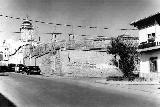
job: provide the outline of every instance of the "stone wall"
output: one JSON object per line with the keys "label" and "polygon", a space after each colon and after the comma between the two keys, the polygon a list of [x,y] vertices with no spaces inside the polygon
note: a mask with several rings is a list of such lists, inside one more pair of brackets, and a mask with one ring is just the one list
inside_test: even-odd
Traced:
{"label": "stone wall", "polygon": [[60,56],[61,54],[62,70],[64,75],[68,76],[72,76],[79,77],[77,76],[90,77],[103,77],[117,75],[122,75],[122,74],[119,69],[112,65],[110,64],[112,63],[111,60],[113,57],[113,56],[108,54],[104,52],[89,51],[73,50],[68,50],[66,51],[61,51],[61,52]]}
{"label": "stone wall", "polygon": [[101,65],[101,67],[96,64],[85,63],[73,62],[75,63],[70,63],[66,66],[68,67],[67,70],[69,72],[65,72],[66,77],[67,76],[80,77],[100,77],[115,76],[121,76],[122,74],[119,69],[113,66],[105,65],[105,67],[102,67]]}
{"label": "stone wall", "polygon": [[118,68],[117,68],[112,65],[111,64],[111,59],[114,57],[104,52],[86,51],[76,50],[69,50],[65,51],[57,50],[56,54],[52,54],[50,53],[37,58],[32,58],[32,62],[29,62],[30,60],[28,59],[28,63],[32,63],[32,65],[36,65],[35,64],[40,67],[41,70],[43,75],[60,75],[67,76],[80,77],[78,76],[85,77],[104,77],[112,75],[122,75]]}
{"label": "stone wall", "polygon": [[47,55],[44,55],[40,57],[37,58],[33,57],[31,59],[28,57],[29,58],[25,58],[25,65],[30,66],[39,66],[41,70],[42,74],[47,75],[51,75],[52,73],[51,64],[51,60],[50,59],[51,55],[49,54],[45,54]]}

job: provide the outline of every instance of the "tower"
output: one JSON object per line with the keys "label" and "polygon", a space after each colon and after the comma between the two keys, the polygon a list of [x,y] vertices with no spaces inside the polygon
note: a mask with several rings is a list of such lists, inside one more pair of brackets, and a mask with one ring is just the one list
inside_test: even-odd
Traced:
{"label": "tower", "polygon": [[[28,48],[28,46],[23,47],[19,50],[18,55],[19,53],[19,57],[21,55],[22,56],[20,62],[18,63],[22,63],[25,64],[26,59],[25,61],[24,57],[26,57],[26,51],[32,52],[31,51],[31,46],[32,48],[33,43],[32,42],[34,39],[33,35],[33,31],[34,31],[32,23],[27,19],[29,18],[26,18],[23,22],[20,29],[21,35],[21,41],[23,45],[25,44],[29,44],[27,43],[31,44],[29,45],[30,48]],[[29,59],[31,64],[31,53],[29,54],[30,56],[30,58]]]}
{"label": "tower", "polygon": [[21,41],[26,42],[32,41],[33,39],[33,29],[34,31],[32,23],[27,19],[22,23],[20,30],[21,34]]}

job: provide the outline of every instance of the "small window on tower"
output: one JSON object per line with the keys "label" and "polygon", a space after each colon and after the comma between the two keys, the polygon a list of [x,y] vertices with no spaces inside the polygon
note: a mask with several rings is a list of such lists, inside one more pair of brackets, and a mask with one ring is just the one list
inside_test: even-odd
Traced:
{"label": "small window on tower", "polygon": [[155,37],[155,33],[152,33],[152,37]]}

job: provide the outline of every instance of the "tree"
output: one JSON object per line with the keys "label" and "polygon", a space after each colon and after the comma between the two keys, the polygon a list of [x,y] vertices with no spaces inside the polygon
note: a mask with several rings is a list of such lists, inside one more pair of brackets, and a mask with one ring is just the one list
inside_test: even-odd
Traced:
{"label": "tree", "polygon": [[107,51],[109,54],[113,54],[114,55],[113,64],[117,65],[116,59],[117,55],[120,57],[119,62],[119,67],[123,73],[124,75],[124,77],[131,78],[129,77],[133,76],[134,73],[133,72],[136,66],[136,61],[134,60],[138,59],[137,56],[138,58],[137,46],[135,45],[131,42],[125,42],[118,38],[112,38],[110,44],[111,45],[107,47]]}

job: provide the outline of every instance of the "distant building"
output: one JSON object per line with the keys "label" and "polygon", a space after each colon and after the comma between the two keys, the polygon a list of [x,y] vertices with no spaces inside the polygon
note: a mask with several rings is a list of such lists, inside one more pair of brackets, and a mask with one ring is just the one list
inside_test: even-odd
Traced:
{"label": "distant building", "polygon": [[[35,45],[34,37],[33,35],[33,31],[34,31],[32,23],[28,20],[26,19],[22,24],[20,30],[21,38],[20,40],[15,42],[16,46],[14,47],[10,47],[12,48],[10,49],[15,51],[10,52],[9,63],[22,64],[26,63],[24,61],[26,47],[28,50],[28,46]],[[12,49],[13,48],[15,49]]]}
{"label": "distant building", "polygon": [[28,42],[34,39],[33,34],[33,29],[34,31],[32,23],[26,19],[22,24],[20,29],[21,35],[21,41],[24,42]]}
{"label": "distant building", "polygon": [[125,43],[132,43],[133,45],[137,45],[138,46],[139,41],[139,37],[135,37],[130,35],[127,35],[123,34],[125,35],[120,35],[119,34],[118,39],[124,42]]}
{"label": "distant building", "polygon": [[156,14],[146,17],[142,19],[140,19],[131,23],[133,26],[138,28],[139,30],[139,43],[138,50],[140,53],[140,76],[143,77],[155,79],[156,78],[160,78],[160,13],[156,13]]}
{"label": "distant building", "polygon": [[0,60],[1,64],[6,64],[4,65],[8,64],[9,56],[9,49],[8,45],[5,40],[4,41],[0,47]]}

